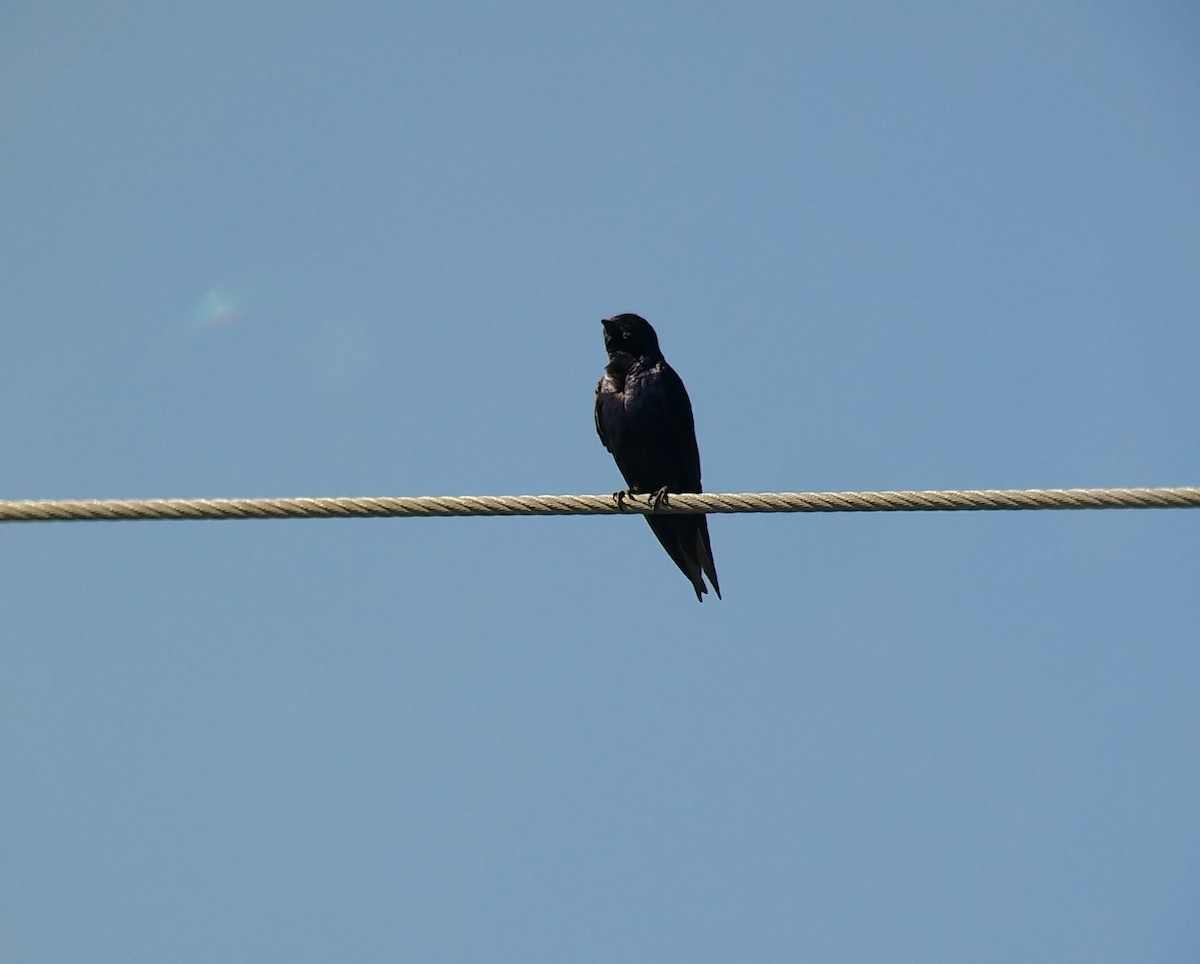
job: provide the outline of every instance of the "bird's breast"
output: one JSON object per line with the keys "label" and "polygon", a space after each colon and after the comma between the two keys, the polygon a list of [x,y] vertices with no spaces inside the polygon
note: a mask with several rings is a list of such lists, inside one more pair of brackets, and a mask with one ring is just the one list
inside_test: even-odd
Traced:
{"label": "bird's breast", "polygon": [[628,356],[619,355],[613,357],[605,369],[602,381],[602,390],[615,394],[622,394],[626,391],[630,378],[633,366],[632,361]]}
{"label": "bird's breast", "polygon": [[625,400],[626,408],[632,410],[642,407],[646,399],[654,393],[655,375],[653,370],[632,369],[625,377],[622,389]]}
{"label": "bird's breast", "polygon": [[623,376],[617,376],[607,370],[601,379],[599,387],[599,393],[604,395],[611,396],[619,400],[623,403],[623,398],[625,386],[625,380]]}

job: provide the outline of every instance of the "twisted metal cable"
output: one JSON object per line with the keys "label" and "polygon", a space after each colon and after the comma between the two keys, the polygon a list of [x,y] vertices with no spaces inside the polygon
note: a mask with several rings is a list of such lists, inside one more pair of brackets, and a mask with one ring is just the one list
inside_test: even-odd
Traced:
{"label": "twisted metal cable", "polygon": [[626,496],[621,507],[612,495],[554,495],[496,496],[96,500],[46,500],[0,501],[0,522],[156,520],[273,519],[285,518],[589,515],[628,513],[743,513],[957,511],[1061,509],[1200,508],[1200,487],[1162,487],[1158,488],[1104,488],[688,494],[671,495],[656,511],[645,496]]}

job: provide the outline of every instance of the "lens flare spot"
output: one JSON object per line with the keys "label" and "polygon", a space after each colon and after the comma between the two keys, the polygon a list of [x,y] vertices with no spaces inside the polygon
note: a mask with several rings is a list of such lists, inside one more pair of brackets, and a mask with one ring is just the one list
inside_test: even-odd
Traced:
{"label": "lens flare spot", "polygon": [[205,293],[193,307],[191,317],[196,328],[207,329],[225,327],[233,324],[243,316],[244,307],[233,291],[223,287],[216,287]]}

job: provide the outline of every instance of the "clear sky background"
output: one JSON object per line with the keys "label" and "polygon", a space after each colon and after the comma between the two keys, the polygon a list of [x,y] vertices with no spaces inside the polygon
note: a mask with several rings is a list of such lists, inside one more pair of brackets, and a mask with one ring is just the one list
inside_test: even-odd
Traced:
{"label": "clear sky background", "polygon": [[[622,310],[644,313],[691,392],[709,491],[1200,484],[1200,9],[1192,2],[841,3],[16,3],[0,11],[0,489],[2,498],[607,493],[621,482],[592,428],[592,391],[605,361],[599,319]],[[710,520],[724,600],[699,604],[639,518],[45,524],[0,528],[0,960],[45,962],[370,961],[1196,961],[1200,953],[1200,511],[723,517]]]}

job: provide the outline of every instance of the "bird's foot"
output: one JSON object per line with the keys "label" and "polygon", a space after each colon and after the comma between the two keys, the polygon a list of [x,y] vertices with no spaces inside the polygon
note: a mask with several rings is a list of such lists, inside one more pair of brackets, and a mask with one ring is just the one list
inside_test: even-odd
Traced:
{"label": "bird's foot", "polygon": [[625,512],[625,499],[628,497],[632,498],[632,492],[629,490],[618,490],[611,495],[616,505],[618,512]]}
{"label": "bird's foot", "polygon": [[649,496],[649,501],[653,511],[657,512],[663,505],[669,505],[669,496],[667,487],[663,486]]}

